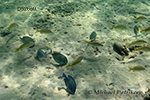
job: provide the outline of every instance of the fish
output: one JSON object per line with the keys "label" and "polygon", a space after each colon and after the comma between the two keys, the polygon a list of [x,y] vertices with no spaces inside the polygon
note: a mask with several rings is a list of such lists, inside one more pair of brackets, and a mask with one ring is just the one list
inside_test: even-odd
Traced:
{"label": "fish", "polygon": [[129,71],[128,72],[132,70],[133,72],[136,71],[146,70],[146,68],[142,66],[134,66],[133,68],[129,67]]}
{"label": "fish", "polygon": [[30,41],[28,42],[27,42],[23,44],[18,48],[15,48],[16,51],[14,52],[20,51],[18,50],[22,50],[22,49],[27,47],[27,48],[33,45],[35,43],[31,41]]}
{"label": "fish", "polygon": [[50,53],[47,53],[52,55],[54,60],[58,63],[60,64],[57,66],[63,66],[67,64],[68,62],[67,58],[62,54],[58,52],[53,52],[52,54],[52,49]]}
{"label": "fish", "polygon": [[[97,35],[95,31],[93,31],[90,35],[90,42],[91,42],[95,41],[96,37],[96,35]],[[86,50],[89,45],[88,43],[86,47]]]}
{"label": "fish", "polygon": [[150,31],[150,27],[143,29],[141,27],[141,31],[139,32],[144,32],[142,31],[146,32]]}
{"label": "fish", "polygon": [[[68,78],[63,72],[63,75],[61,77],[63,78],[64,76],[64,81],[67,88],[63,88],[65,87],[61,88],[61,89],[65,89],[68,93],[68,97],[70,94],[74,95],[76,91],[76,85],[77,87],[75,80],[72,76],[68,75]],[[60,89],[59,89],[59,90],[60,90]]]}
{"label": "fish", "polygon": [[52,33],[52,31],[48,29],[40,29],[39,31],[37,28],[35,33],[39,32],[42,33]]}
{"label": "fish", "polygon": [[18,34],[15,34],[11,36],[7,41],[5,45],[12,39]]}
{"label": "fish", "polygon": [[35,45],[35,43],[34,39],[30,38],[32,37],[27,36],[23,36],[22,38],[19,36],[21,40],[22,43],[23,41],[23,43],[31,41],[34,42],[34,44],[29,47],[30,48],[34,47]]}
{"label": "fish", "polygon": [[139,12],[129,12],[129,14],[139,14],[147,16],[150,16],[150,14],[147,14]]}
{"label": "fish", "polygon": [[131,43],[126,43],[126,46],[128,46],[139,45],[137,46],[147,43],[146,41],[142,40],[139,40],[135,41]]}
{"label": "fish", "polygon": [[128,28],[124,25],[115,25],[113,26],[111,25],[110,29],[114,29],[112,28],[119,29],[126,29]]}
{"label": "fish", "polygon": [[37,51],[36,58],[39,59],[43,57],[47,57],[46,51],[45,53],[40,49]]}
{"label": "fish", "polygon": [[81,55],[80,57],[79,57],[74,61],[70,64],[67,63],[67,64],[66,68],[70,66],[72,67],[81,62],[83,58]]}
{"label": "fish", "polygon": [[92,42],[96,39],[96,35],[97,35],[95,31],[93,31],[90,35],[90,42]]}
{"label": "fish", "polygon": [[145,16],[141,16],[137,17],[135,20],[134,18],[134,22],[136,22],[140,20],[147,19]]}
{"label": "fish", "polygon": [[134,48],[134,51],[150,51],[150,47],[144,46],[138,48]]}
{"label": "fish", "polygon": [[2,31],[4,32],[0,33],[1,37],[4,37],[12,33],[13,32],[7,31]]}
{"label": "fish", "polygon": [[99,46],[104,46],[100,43],[96,42],[92,42],[84,40],[84,42],[90,44],[88,45]]}
{"label": "fish", "polygon": [[9,31],[19,25],[17,23],[13,23],[9,25],[8,29]]}
{"label": "fish", "polygon": [[150,6],[150,4],[146,3],[145,1],[141,1],[141,3],[146,4],[144,5]]}
{"label": "fish", "polygon": [[139,34],[139,28],[136,24],[134,27],[134,32],[137,38],[137,34]]}

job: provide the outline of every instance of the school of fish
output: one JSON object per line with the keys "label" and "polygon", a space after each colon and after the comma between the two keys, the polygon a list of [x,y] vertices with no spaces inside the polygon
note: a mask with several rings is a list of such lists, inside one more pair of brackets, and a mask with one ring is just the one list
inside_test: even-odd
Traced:
{"label": "school of fish", "polygon": [[[45,52],[41,49],[38,49],[36,54],[35,59],[36,59],[40,61],[42,60],[40,59],[47,58],[48,54],[52,56],[53,60],[57,63],[56,64],[50,63],[53,65],[57,67],[60,67],[65,66],[65,68],[69,68],[67,67],[71,66],[70,68],[74,67],[74,66],[78,67],[82,65],[82,61],[84,62],[84,56],[79,56],[74,59],[70,61],[68,61],[67,57],[63,54],[59,53],[61,52],[52,51],[52,48],[51,51],[49,53]],[[149,47],[145,45],[149,42],[145,41],[147,40],[137,39],[139,34],[143,32],[148,32],[150,31],[150,27],[142,28],[137,25],[135,25],[133,29],[134,33],[136,37],[136,40],[129,42],[131,43],[126,43],[125,47],[128,48],[132,46],[134,47],[134,51],[143,52],[148,52],[150,51],[150,47]],[[60,78],[64,78],[64,83],[65,81],[66,88],[62,87],[63,88],[59,88],[59,90],[61,89],[65,89],[69,96],[70,94],[74,95],[76,91],[77,86],[76,83],[75,79],[72,76],[68,75],[68,78],[64,72],[61,77],[60,75]],[[19,35],[20,41],[24,44],[22,44],[17,48],[15,48],[15,52],[19,52],[22,50],[26,49],[26,50],[30,48],[30,49],[34,47],[35,45],[35,41],[31,37],[27,36],[20,37]],[[93,31],[90,35],[89,40],[83,40],[86,45],[87,43],[87,47],[91,45],[91,46],[100,47],[98,46],[103,46],[105,45],[97,41],[100,41],[96,39],[97,37],[97,35],[95,31]],[[134,20],[135,23],[139,23],[141,21],[149,19],[146,16],[148,15],[143,13],[137,12],[131,12],[129,13],[136,14],[141,14],[141,16],[137,16]],[[143,71],[147,69],[142,65],[136,65],[138,66],[129,67],[128,73],[129,72],[132,70],[133,72],[138,71]],[[110,27],[111,31],[113,29],[117,29],[126,30],[128,29],[125,25],[121,24],[117,24],[115,25],[111,25]],[[10,35],[10,32],[13,32],[14,29],[20,26],[18,25],[19,24],[14,22],[9,25],[7,29]],[[49,34],[54,33],[49,29],[35,29],[35,33],[39,32],[40,34],[45,33]],[[17,35],[15,34],[14,33],[7,41],[6,43],[7,45],[9,41]],[[147,5],[149,5],[149,4],[145,2],[141,2]],[[6,33],[4,36],[7,35]],[[72,63],[67,63],[70,62]]]}

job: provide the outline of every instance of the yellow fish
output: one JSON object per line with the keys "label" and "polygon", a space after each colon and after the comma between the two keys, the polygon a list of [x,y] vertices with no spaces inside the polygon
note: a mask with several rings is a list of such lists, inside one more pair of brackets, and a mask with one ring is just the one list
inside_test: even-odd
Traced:
{"label": "yellow fish", "polygon": [[141,31],[139,32],[143,32],[144,31],[145,32],[150,31],[150,27],[143,29],[141,27]]}
{"label": "yellow fish", "polygon": [[67,64],[66,68],[70,66],[72,67],[77,64],[81,62],[83,58],[81,55],[80,57],[79,57],[74,61],[70,64]]}
{"label": "yellow fish", "polygon": [[42,33],[52,33],[52,31],[48,29],[40,29],[39,31],[37,28],[35,33],[39,32]]}
{"label": "yellow fish", "polygon": [[30,47],[30,46],[34,45],[34,42],[30,41],[28,42],[26,42],[19,47],[20,48],[15,48],[16,52],[15,50],[16,53],[18,50],[21,50],[26,47]]}
{"label": "yellow fish", "polygon": [[137,71],[145,70],[146,68],[142,66],[136,66],[132,68],[130,67],[129,66],[129,71],[128,72],[132,70],[134,71],[132,72]]}
{"label": "yellow fish", "polygon": [[150,51],[150,47],[144,46],[138,48],[135,48],[134,52],[135,51]]}
{"label": "yellow fish", "polygon": [[94,46],[103,46],[101,43],[88,41],[84,40],[84,42]]}
{"label": "yellow fish", "polygon": [[127,29],[126,26],[122,25],[115,25],[113,26],[111,25],[110,29],[114,29],[112,28],[119,29]]}
{"label": "yellow fish", "polygon": [[19,25],[15,23],[13,23],[9,25],[8,29],[9,31]]}
{"label": "yellow fish", "polygon": [[136,45],[140,46],[139,45],[147,43],[146,41],[142,40],[139,40],[135,41],[131,43],[126,43],[126,46],[131,46]]}
{"label": "yellow fish", "polygon": [[137,17],[135,20],[134,18],[134,22],[136,22],[140,20],[147,19],[145,16],[141,16]]}

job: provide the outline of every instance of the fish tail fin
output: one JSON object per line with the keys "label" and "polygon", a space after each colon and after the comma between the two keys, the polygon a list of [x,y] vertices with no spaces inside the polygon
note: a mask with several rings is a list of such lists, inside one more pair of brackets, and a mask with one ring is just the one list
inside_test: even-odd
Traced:
{"label": "fish tail fin", "polygon": [[129,71],[128,71],[129,73],[132,69],[133,68],[129,67]]}
{"label": "fish tail fin", "polygon": [[85,43],[88,43],[88,41],[84,40]]}
{"label": "fish tail fin", "polygon": [[66,75],[63,73],[62,77],[65,77],[66,79]]}
{"label": "fish tail fin", "polygon": [[137,19],[134,19],[134,22],[137,22]]}
{"label": "fish tail fin", "polygon": [[71,65],[67,63],[66,69],[67,68]]}
{"label": "fish tail fin", "polygon": [[52,54],[52,49],[50,47],[50,51],[51,50],[48,54]]}
{"label": "fish tail fin", "polygon": [[15,48],[16,52],[15,50],[16,53],[19,49],[20,48]]}
{"label": "fish tail fin", "polygon": [[71,65],[72,68],[74,65]]}
{"label": "fish tail fin", "polygon": [[143,32],[145,30],[140,27],[141,31],[139,32]]}
{"label": "fish tail fin", "polygon": [[39,32],[39,30],[37,28],[35,33]]}
{"label": "fish tail fin", "polygon": [[126,47],[130,45],[130,43],[126,43]]}
{"label": "fish tail fin", "polygon": [[136,22],[136,19],[134,19],[134,22]]}
{"label": "fish tail fin", "polygon": [[136,47],[135,49],[134,47],[134,51],[137,51]]}
{"label": "fish tail fin", "polygon": [[110,29],[113,29],[113,26],[111,24]]}

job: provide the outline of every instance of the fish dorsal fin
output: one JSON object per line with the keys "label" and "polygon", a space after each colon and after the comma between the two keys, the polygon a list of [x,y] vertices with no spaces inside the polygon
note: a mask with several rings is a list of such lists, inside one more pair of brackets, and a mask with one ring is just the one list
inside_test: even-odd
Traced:
{"label": "fish dorsal fin", "polygon": [[67,78],[65,74],[63,73],[62,77],[63,77]]}

